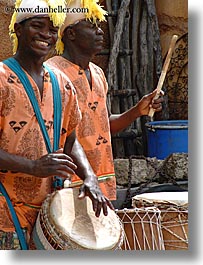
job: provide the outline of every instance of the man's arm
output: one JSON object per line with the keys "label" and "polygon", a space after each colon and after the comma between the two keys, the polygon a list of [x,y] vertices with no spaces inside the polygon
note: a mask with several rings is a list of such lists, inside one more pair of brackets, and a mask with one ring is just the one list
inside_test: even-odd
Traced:
{"label": "man's arm", "polygon": [[111,203],[103,194],[99,186],[98,180],[90,164],[82,147],[77,139],[74,131],[69,137],[67,137],[66,143],[64,149],[64,153],[70,155],[77,167],[76,171],[75,172],[83,181],[84,182],[80,189],[79,195],[79,199],[81,199],[85,197],[85,196],[89,196],[92,201],[93,207],[94,212],[95,210],[95,215],[98,217],[100,214],[102,208],[103,210],[104,216],[108,214],[107,206],[108,206],[112,209],[114,209],[113,205]]}
{"label": "man's arm", "polygon": [[23,157],[5,152],[4,150],[0,149],[0,169],[2,170],[6,170],[10,171],[19,172],[42,178],[47,177],[51,177],[56,175],[64,178],[68,178],[69,174],[73,174],[75,169],[78,167],[74,164],[72,159],[67,155],[63,153],[63,150],[60,150],[54,153],[51,153],[44,156],[39,159],[35,160],[31,160],[24,157]]}
{"label": "man's arm", "polygon": [[162,110],[162,105],[163,99],[161,96],[160,98],[153,101],[153,99],[156,94],[156,90],[153,91],[153,92],[147,95],[143,96],[141,100],[134,106],[132,108],[121,114],[110,114],[109,118],[111,134],[115,134],[121,131],[126,128],[139,117],[141,116],[148,115],[150,109],[150,105],[156,112]]}

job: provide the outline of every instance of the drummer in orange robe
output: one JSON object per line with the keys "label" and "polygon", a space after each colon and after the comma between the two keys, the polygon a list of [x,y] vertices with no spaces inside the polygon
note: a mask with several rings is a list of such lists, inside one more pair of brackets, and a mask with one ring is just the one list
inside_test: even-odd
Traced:
{"label": "drummer in orange robe", "polygon": [[[52,86],[49,73],[43,65],[45,59],[52,48],[54,48],[57,40],[59,27],[64,20],[63,14],[49,13],[46,10],[44,13],[24,12],[14,12],[10,26],[10,33],[13,41],[14,51],[14,61],[19,63],[21,68],[16,75],[4,62],[0,63],[0,180],[7,192],[13,205],[15,211],[25,234],[28,243],[38,213],[41,205],[47,194],[51,193],[51,187],[53,180],[53,176],[58,176],[64,178],[68,178],[70,174],[78,174],[83,181],[83,184],[80,189],[79,198],[83,198],[87,195],[91,198],[95,215],[99,216],[102,209],[106,216],[108,213],[108,206],[113,209],[111,202],[103,195],[99,187],[97,179],[91,167],[81,146],[75,136],[75,129],[81,118],[81,114],[77,102],[75,90],[68,77],[55,69],[54,73],[56,76],[59,84],[62,101],[62,120],[60,130],[59,149],[48,154],[48,151],[41,130],[31,103],[27,95],[23,86],[18,77],[19,72],[25,74],[30,82],[42,115],[50,141],[51,146],[53,146],[54,117]],[[0,249],[20,249],[20,245],[6,200],[3,194],[3,190],[1,187],[0,198]],[[52,3],[52,7],[57,7],[55,1],[39,0],[24,0],[16,2],[16,7],[25,8],[48,8],[48,4]],[[56,2],[63,5],[63,0]]]}
{"label": "drummer in orange robe", "polygon": [[[61,28],[61,35],[62,41],[58,42],[57,51],[62,56],[54,56],[45,62],[51,67],[55,67],[65,73],[71,80],[76,90],[80,109],[82,113],[82,120],[76,128],[77,137],[84,149],[90,163],[99,180],[100,186],[104,194],[111,200],[116,200],[116,182],[111,143],[111,135],[120,131],[127,127],[137,118],[143,115],[148,115],[151,105],[155,111],[162,111],[162,106],[163,98],[161,97],[153,102],[156,91],[145,96],[133,107],[124,113],[115,115],[109,112],[106,103],[107,99],[108,85],[104,73],[100,67],[91,62],[92,58],[102,50],[104,33],[99,25],[101,21],[105,21],[106,11],[99,6],[96,0],[81,1],[79,0],[66,1],[71,3],[67,6],[71,11],[73,7],[83,11],[87,8],[88,12],[72,13],[68,13],[65,22]],[[81,184],[79,179],[76,175],[72,180],[72,185]]]}

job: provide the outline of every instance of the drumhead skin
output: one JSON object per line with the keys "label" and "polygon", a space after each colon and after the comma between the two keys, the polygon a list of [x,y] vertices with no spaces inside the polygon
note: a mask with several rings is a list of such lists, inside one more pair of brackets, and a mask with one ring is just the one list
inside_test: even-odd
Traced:
{"label": "drumhead skin", "polygon": [[95,216],[95,213],[92,208],[92,202],[87,196],[85,199],[81,200],[78,199],[78,189],[71,189],[67,188],[60,191],[56,193],[50,205],[50,217],[52,218],[56,225],[63,234],[69,236],[74,242],[83,247],[89,249],[102,249],[100,250],[110,249],[114,248],[120,238],[121,228],[117,217],[114,211],[113,211],[108,208],[108,216],[104,216],[102,212],[99,218]]}
{"label": "drumhead skin", "polygon": [[[53,229],[53,237],[58,239],[54,241],[62,241],[57,244],[64,247],[61,249],[76,249],[99,250],[113,250],[119,248],[122,242],[122,225],[116,213],[108,207],[108,216],[104,216],[102,212],[99,217],[96,217],[92,207],[92,202],[88,196],[81,200],[78,199],[78,188],[65,188],[52,194],[43,204],[40,214],[44,235],[48,234],[45,230],[48,226],[48,230]],[[59,246],[53,246],[54,249],[59,249]],[[42,245],[41,235],[38,235]],[[49,237],[51,233],[49,230]],[[43,249],[46,249],[45,245]],[[47,241],[49,240],[47,236]]]}
{"label": "drumhead skin", "polygon": [[188,206],[188,192],[186,191],[182,192],[165,192],[149,193],[145,193],[138,195],[134,196],[132,199],[133,206],[136,206],[136,202],[155,203],[171,204],[179,206]]}

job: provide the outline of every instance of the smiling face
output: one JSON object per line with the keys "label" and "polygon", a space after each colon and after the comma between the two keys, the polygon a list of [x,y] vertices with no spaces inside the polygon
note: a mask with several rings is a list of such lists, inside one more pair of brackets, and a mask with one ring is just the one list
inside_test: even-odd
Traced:
{"label": "smiling face", "polygon": [[18,38],[18,50],[23,52],[24,54],[28,53],[27,54],[39,57],[44,57],[48,55],[48,54],[55,45],[58,37],[58,28],[53,26],[53,24],[50,20],[49,17],[35,17],[24,21],[20,23],[15,24],[15,31]]}

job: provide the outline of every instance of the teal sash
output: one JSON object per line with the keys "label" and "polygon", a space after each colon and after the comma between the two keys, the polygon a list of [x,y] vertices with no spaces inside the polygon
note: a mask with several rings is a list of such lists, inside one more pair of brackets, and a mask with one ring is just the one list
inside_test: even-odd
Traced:
{"label": "teal sash", "polygon": [[[61,126],[61,122],[62,108],[61,97],[59,85],[54,73],[46,66],[45,67],[49,73],[52,85],[53,100],[54,112],[54,139],[53,148],[51,147],[51,143],[48,135],[44,121],[42,117],[40,109],[37,100],[30,82],[27,76],[21,67],[19,63],[14,58],[10,58],[3,61],[3,63],[7,65],[18,77],[23,85],[26,92],[29,98],[35,112],[39,125],[41,129],[48,153],[50,153],[57,150],[59,146]],[[9,208],[11,213],[12,217],[21,246],[24,251],[28,249],[25,238],[18,219],[13,206],[7,193],[2,183],[0,183],[0,191],[6,199]],[[57,182],[53,184],[55,187],[59,185],[61,186],[62,182],[59,177],[55,177]]]}
{"label": "teal sash", "polygon": [[62,110],[61,97],[59,85],[54,73],[46,66],[45,67],[49,73],[51,78],[53,95],[54,115],[54,144],[52,149],[50,141],[44,121],[42,117],[40,109],[37,100],[30,82],[27,76],[23,70],[22,69],[19,63],[14,58],[10,58],[8,59],[3,61],[3,63],[7,65],[18,77],[23,85],[32,105],[34,110],[40,127],[43,135],[48,153],[50,153],[57,150],[59,145],[61,126],[61,116]]}
{"label": "teal sash", "polygon": [[7,192],[2,183],[0,181],[0,191],[5,198],[8,206],[10,210],[10,211],[13,221],[18,237],[22,250],[28,250],[28,248],[24,234],[17,216],[14,208]]}

